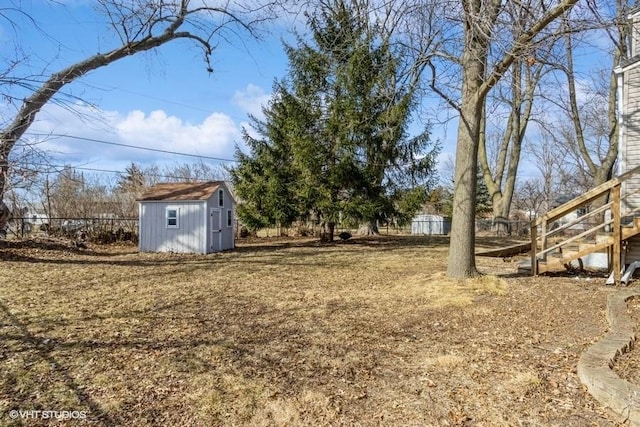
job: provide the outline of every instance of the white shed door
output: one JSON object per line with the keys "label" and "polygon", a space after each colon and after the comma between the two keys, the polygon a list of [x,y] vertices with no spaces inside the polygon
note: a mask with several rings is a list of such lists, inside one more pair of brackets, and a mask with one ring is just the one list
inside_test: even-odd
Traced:
{"label": "white shed door", "polygon": [[216,208],[212,208],[210,215],[210,229],[212,234],[211,237],[211,250],[215,252],[221,250],[222,244],[222,238],[221,227],[222,229],[221,218],[222,220],[221,210]]}

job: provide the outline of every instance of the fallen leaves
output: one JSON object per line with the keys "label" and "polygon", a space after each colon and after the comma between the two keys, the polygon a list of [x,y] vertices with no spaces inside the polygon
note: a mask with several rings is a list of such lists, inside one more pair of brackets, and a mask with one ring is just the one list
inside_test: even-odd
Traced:
{"label": "fallen leaves", "polygon": [[0,411],[35,408],[85,410],[90,421],[98,425],[380,425],[485,426],[508,425],[614,425],[578,383],[573,367],[583,349],[607,330],[603,312],[607,290],[596,281],[578,281],[564,277],[514,277],[515,265],[489,258],[478,259],[479,269],[492,274],[469,281],[451,281],[445,277],[447,238],[409,237],[354,238],[347,244],[321,245],[305,240],[256,242],[227,253],[207,255],[138,254],[132,247],[93,247],[79,253],[64,246],[30,244],[0,248],[0,338]]}

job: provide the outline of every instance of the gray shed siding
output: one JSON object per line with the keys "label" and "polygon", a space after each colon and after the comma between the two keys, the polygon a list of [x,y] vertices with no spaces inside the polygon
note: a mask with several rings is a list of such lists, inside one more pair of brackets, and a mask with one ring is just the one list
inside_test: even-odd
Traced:
{"label": "gray shed siding", "polygon": [[[198,253],[203,254],[231,249],[235,247],[235,203],[230,193],[226,187],[222,187],[206,200],[186,201],[181,200],[141,201],[139,205],[139,251],[144,252]],[[178,209],[177,227],[167,227],[167,209]],[[218,227],[214,223],[212,209],[219,213],[220,221]],[[221,206],[219,190],[223,193]]]}
{"label": "gray shed siding", "polygon": [[[235,204],[230,194],[226,188],[220,188],[219,191],[223,191],[223,202],[221,207],[220,205],[218,192],[209,199],[208,198],[206,208],[210,228],[211,208],[220,210],[220,250],[224,250],[233,249],[235,246],[235,231],[234,227],[235,223]],[[208,252],[213,251],[214,246],[213,239],[214,234],[210,232],[207,235],[207,244]],[[231,211],[231,226],[227,226],[227,211]]]}
{"label": "gray shed siding", "polygon": [[[139,229],[139,248],[141,252],[165,252],[188,253],[206,253],[207,243],[206,220],[204,210],[205,202],[146,201],[140,204]],[[178,228],[167,228],[167,208],[178,209]]]}
{"label": "gray shed siding", "polygon": [[411,234],[416,235],[445,235],[450,233],[451,225],[450,219],[439,215],[421,214],[412,219],[411,230]]}

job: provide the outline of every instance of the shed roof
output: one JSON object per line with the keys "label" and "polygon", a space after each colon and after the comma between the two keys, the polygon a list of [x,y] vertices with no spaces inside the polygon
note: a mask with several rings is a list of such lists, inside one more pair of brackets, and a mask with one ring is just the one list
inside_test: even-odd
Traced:
{"label": "shed roof", "polygon": [[205,200],[209,199],[224,183],[220,181],[213,181],[209,182],[194,182],[172,183],[158,183],[151,187],[138,198],[138,201],[182,201]]}

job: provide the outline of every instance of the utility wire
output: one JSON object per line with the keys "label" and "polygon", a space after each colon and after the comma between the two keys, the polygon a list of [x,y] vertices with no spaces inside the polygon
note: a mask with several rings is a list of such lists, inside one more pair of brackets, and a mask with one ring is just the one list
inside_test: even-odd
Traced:
{"label": "utility wire", "polygon": [[[47,163],[43,163],[29,162],[29,166],[42,166],[53,169],[62,169],[60,170],[32,170],[32,172],[43,173],[59,173],[66,168],[85,171],[95,172],[110,173],[122,175],[127,175],[129,172],[114,170],[97,168],[93,168],[78,166],[68,165],[56,165]],[[184,179],[184,176],[178,175],[166,175],[153,173],[152,176],[160,178],[177,179]]]}
{"label": "utility wire", "polygon": [[199,158],[203,159],[227,162],[236,162],[236,160],[232,159],[200,155],[160,149],[151,148],[128,144],[119,143],[91,138],[65,134],[53,134],[29,133],[30,136],[45,137],[52,137],[67,138],[86,141],[114,146],[118,146],[135,149],[162,153],[176,155]]}

